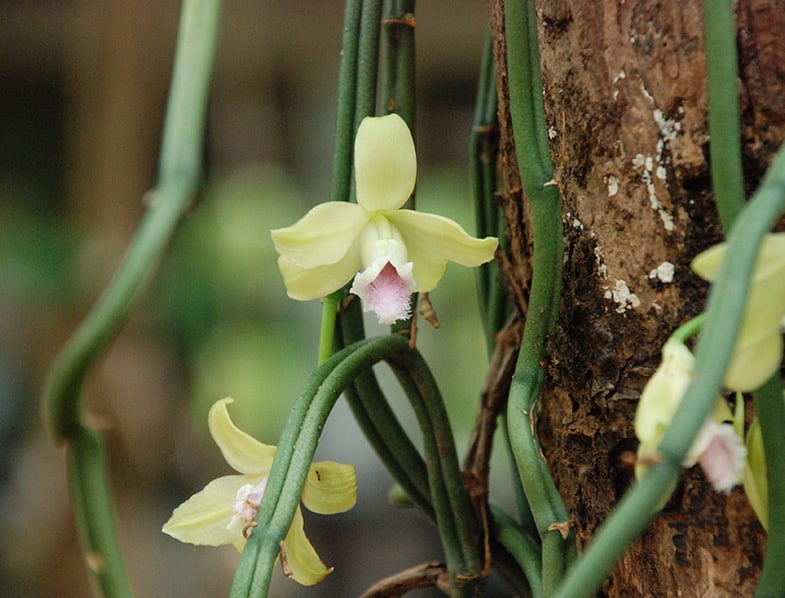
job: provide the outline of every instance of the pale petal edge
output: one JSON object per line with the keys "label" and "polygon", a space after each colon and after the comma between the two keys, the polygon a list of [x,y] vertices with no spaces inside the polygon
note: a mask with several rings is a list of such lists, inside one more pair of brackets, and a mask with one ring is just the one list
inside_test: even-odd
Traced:
{"label": "pale petal edge", "polygon": [[336,263],[344,258],[371,215],[357,204],[345,202],[328,202],[315,206],[296,223],[288,227],[271,230],[271,236],[275,247],[279,254],[299,267],[307,269]]}
{"label": "pale petal edge", "polygon": [[236,535],[226,528],[233,516],[233,508],[238,489],[248,483],[258,483],[259,479],[241,475],[222,476],[212,481],[202,490],[192,496],[173,511],[172,515],[162,528],[163,532],[183,542],[198,545],[220,546],[226,544],[232,544],[237,540]]}
{"label": "pale petal edge", "polygon": [[211,434],[228,464],[237,471],[243,474],[263,476],[269,474],[276,451],[276,447],[262,443],[236,427],[229,415],[227,406],[235,400],[228,397],[215,402],[208,413],[208,426]]}
{"label": "pale petal edge", "polygon": [[334,264],[319,266],[308,269],[301,268],[282,255],[278,260],[278,266],[284,280],[288,296],[293,299],[301,301],[307,301],[323,297],[339,289],[353,279],[361,267],[359,243],[355,243],[343,258]]}
{"label": "pale petal edge", "polygon": [[410,259],[414,264],[414,277],[417,283],[419,292],[428,292],[436,286],[446,270],[447,262],[452,261],[467,267],[475,267],[492,260],[499,241],[493,236],[481,239],[470,236],[459,224],[445,217],[409,210],[400,210],[385,214],[400,233],[406,246]]}
{"label": "pale petal edge", "polygon": [[281,547],[281,563],[284,574],[302,585],[314,585],[326,577],[334,569],[325,566],[305,534],[303,527],[303,519],[301,510],[298,506],[286,537]]}

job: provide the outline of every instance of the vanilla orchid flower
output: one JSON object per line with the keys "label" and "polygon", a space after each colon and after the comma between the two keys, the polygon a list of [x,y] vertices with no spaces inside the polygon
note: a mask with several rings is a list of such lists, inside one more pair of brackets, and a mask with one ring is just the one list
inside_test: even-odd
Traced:
{"label": "vanilla orchid flower", "polygon": [[[747,305],[732,358],[724,381],[725,387],[740,392],[749,392],[761,386],[780,367],[783,351],[782,323],[785,312],[785,233],[774,233],[764,237],[751,280]],[[700,254],[693,260],[692,269],[700,276],[709,281],[714,281],[727,251],[727,243],[721,243]]]}
{"label": "vanilla orchid flower", "polygon": [[498,243],[495,237],[473,238],[456,222],[442,216],[401,209],[414,190],[416,175],[416,155],[412,136],[405,122],[396,113],[380,117],[365,117],[359,126],[355,140],[354,155],[357,203],[329,202],[318,205],[292,226],[271,231],[274,244],[280,255],[278,262],[289,296],[298,300],[310,300],[325,296],[339,289],[353,279],[350,292],[360,297],[364,310],[375,312],[381,324],[390,324],[410,316],[412,293],[432,291],[444,274],[449,260],[465,266],[477,266],[492,259]]}
{"label": "vanilla orchid flower", "polygon": [[[274,446],[263,444],[236,427],[230,418],[227,407],[234,399],[226,398],[216,402],[211,408],[208,417],[209,430],[225,459],[240,474],[220,477],[175,509],[171,517],[162,528],[163,532],[183,542],[199,545],[218,546],[231,543],[240,553],[256,525],[255,520],[265,489],[276,450]],[[352,508],[356,502],[357,484],[354,466],[331,462],[314,462],[310,468],[301,498],[304,505],[314,513],[331,514],[343,512]],[[322,579],[333,570],[325,566],[304,533],[302,512],[298,505],[289,530],[282,544],[281,558],[285,575],[304,585],[313,585]]]}
{"label": "vanilla orchid flower", "polygon": [[[693,377],[695,361],[693,354],[680,340],[672,338],[665,343],[662,350],[663,360],[641,393],[634,421],[636,435],[640,442],[636,467],[636,476],[642,478],[649,466],[659,461],[658,447]],[[699,431],[682,463],[682,467],[689,468],[699,463],[715,489],[726,494],[743,479],[746,451],[742,439],[732,425],[733,418],[727,403],[722,397],[718,397],[714,410],[708,417]]]}

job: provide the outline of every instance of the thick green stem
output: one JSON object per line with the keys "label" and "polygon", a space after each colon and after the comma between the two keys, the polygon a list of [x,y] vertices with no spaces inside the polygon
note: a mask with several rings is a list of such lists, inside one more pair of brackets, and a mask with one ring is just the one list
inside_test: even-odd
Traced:
{"label": "thick green stem", "polygon": [[736,41],[736,30],[732,0],[703,0],[703,18],[706,53],[709,107],[708,118],[710,138],[709,143],[712,183],[716,199],[716,203],[723,228],[727,234],[745,203],[744,178],[742,167],[739,100],[738,95],[738,65]]}
{"label": "thick green stem", "polygon": [[766,554],[758,586],[755,593],[756,598],[773,598],[781,595],[785,586],[785,522],[785,458],[785,402],[783,398],[783,380],[778,372],[762,387],[755,392],[755,401],[760,423],[767,469],[768,519]]}
{"label": "thick green stem", "polygon": [[188,0],[183,5],[172,81],[164,128],[157,186],[148,196],[148,210],[119,269],[106,290],[55,360],[46,383],[43,399],[46,424],[56,443],[65,443],[67,447],[69,480],[85,558],[103,593],[109,596],[131,595],[115,537],[111,504],[102,445],[97,434],[81,423],[80,389],[89,370],[123,326],[154,272],[172,237],[178,224],[193,200],[199,184],[205,121],[221,5],[219,0]]}
{"label": "thick green stem", "polygon": [[781,149],[754,197],[740,214],[728,238],[728,249],[717,278],[710,290],[704,325],[696,347],[695,378],[687,390],[659,447],[663,462],[652,467],[644,478],[628,492],[616,511],[611,515],[583,555],[571,570],[557,594],[565,598],[576,598],[593,596],[629,544],[642,533],[655,507],[665,499],[681,471],[681,465],[700,427],[713,407],[723,382],[736,342],[736,338],[745,310],[749,284],[762,240],[785,209],[785,151]]}
{"label": "thick green stem", "polygon": [[544,384],[544,373],[541,363],[546,335],[555,324],[559,307],[561,283],[562,243],[561,204],[558,188],[552,179],[553,172],[549,154],[544,113],[535,10],[533,2],[508,0],[505,4],[505,35],[507,49],[510,107],[519,169],[530,208],[533,243],[532,276],[531,291],[521,347],[508,401],[507,418],[511,446],[526,495],[543,542],[543,593],[547,596],[552,593],[564,570],[567,546],[556,526],[566,526],[570,518],[542,456],[535,432],[537,403]]}
{"label": "thick green stem", "polygon": [[81,432],[68,440],[65,445],[67,469],[73,511],[84,560],[96,583],[101,595],[110,598],[121,598],[133,596],[118,547],[111,506],[111,497],[107,481],[107,467],[103,448],[99,435],[93,430],[84,428]]}

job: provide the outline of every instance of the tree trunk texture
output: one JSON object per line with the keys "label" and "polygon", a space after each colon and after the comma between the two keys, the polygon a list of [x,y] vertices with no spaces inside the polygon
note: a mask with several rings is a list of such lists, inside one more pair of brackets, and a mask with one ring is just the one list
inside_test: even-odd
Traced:
{"label": "tree trunk texture", "polygon": [[[633,481],[633,460],[637,446],[632,421],[640,391],[660,361],[660,350],[667,337],[680,324],[703,310],[706,287],[688,268],[693,256],[722,238],[709,174],[706,73],[701,4],[698,0],[663,1],[643,0],[543,0],[536,2],[546,111],[555,174],[563,199],[564,263],[563,290],[559,324],[547,344],[547,385],[541,404],[538,429],[544,453],[576,527],[579,549],[583,547]],[[689,471],[668,504],[639,541],[631,547],[604,587],[606,596],[752,596],[762,560],[765,535],[739,487],[727,497],[713,491],[697,468]],[[785,134],[785,1],[740,0],[735,8],[737,16],[744,167],[748,194],[752,194]],[[512,245],[502,264],[519,308],[525,312],[530,264],[530,242],[509,117],[502,2],[491,2],[500,104],[502,199]]]}

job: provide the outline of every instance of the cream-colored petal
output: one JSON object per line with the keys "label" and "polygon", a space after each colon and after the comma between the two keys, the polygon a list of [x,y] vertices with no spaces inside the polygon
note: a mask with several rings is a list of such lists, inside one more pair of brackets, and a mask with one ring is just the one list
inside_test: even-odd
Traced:
{"label": "cream-colored petal", "polygon": [[738,392],[750,392],[762,386],[774,373],[779,367],[783,352],[783,338],[778,326],[772,329],[770,334],[751,340],[740,336],[740,342],[738,342],[726,374],[724,385],[728,388]]}
{"label": "cream-colored petal", "polygon": [[334,569],[325,566],[303,531],[303,519],[301,511],[298,505],[289,530],[282,545],[281,556],[281,562],[284,574],[302,585],[315,585]]}
{"label": "cream-colored petal", "polygon": [[302,494],[302,501],[307,508],[313,512],[326,515],[344,512],[354,507],[357,497],[357,480],[354,466],[329,461],[313,462],[310,468]]}
{"label": "cream-colored petal", "polygon": [[478,266],[493,259],[498,242],[493,236],[481,239],[470,236],[459,224],[445,217],[409,210],[399,210],[384,214],[399,231],[409,254],[409,258],[414,264],[414,277],[417,282],[419,292],[428,292],[434,288],[443,275],[448,260],[470,267]]}
{"label": "cream-colored petal", "polygon": [[343,259],[371,215],[361,207],[356,204],[344,202],[328,202],[315,206],[296,223],[288,227],[272,230],[271,235],[276,249],[281,256],[303,269],[308,269],[337,263]]}
{"label": "cream-colored petal", "polygon": [[695,359],[689,349],[681,342],[671,338],[662,348],[663,360],[642,391],[634,419],[635,434],[641,442],[658,444],[665,429],[669,426],[675,412],[693,377]]}
{"label": "cream-colored petal", "polygon": [[334,264],[319,266],[307,269],[301,268],[283,256],[279,257],[278,262],[279,269],[283,277],[288,296],[297,300],[306,301],[323,297],[341,288],[353,278],[361,268],[360,247],[359,241],[355,240],[352,246],[343,258]]}
{"label": "cream-colored petal", "polygon": [[416,154],[413,140],[408,127],[401,117],[394,113],[380,117],[367,117],[362,120],[355,139],[354,156],[357,202],[368,211],[393,210],[398,209],[408,200],[414,189],[416,177]]}
{"label": "cream-colored petal", "polygon": [[[757,260],[753,277],[753,281],[759,281],[763,279],[782,279],[782,275],[785,271],[785,233],[773,233],[766,235],[763,239]],[[706,280],[713,282],[716,278],[723,260],[727,251],[727,243],[721,243],[708,249],[695,257],[692,263],[692,269],[700,276]]]}
{"label": "cream-colored petal", "polygon": [[768,518],[767,469],[759,420],[756,418],[752,423],[748,431],[746,439],[747,456],[745,466],[743,485],[745,493],[763,527],[767,530]]}
{"label": "cream-colored petal", "polygon": [[257,476],[268,475],[276,452],[276,447],[262,443],[246,433],[237,428],[229,416],[227,406],[233,402],[233,398],[228,397],[215,402],[208,413],[208,426],[211,434],[228,464],[240,473]]}
{"label": "cream-colored petal", "polygon": [[218,478],[212,481],[202,490],[177,507],[168,521],[164,525],[161,531],[183,542],[199,545],[217,546],[234,543],[238,540],[237,535],[226,528],[233,516],[233,509],[237,492],[243,485],[250,483],[256,484],[260,479],[242,475],[231,475]]}

